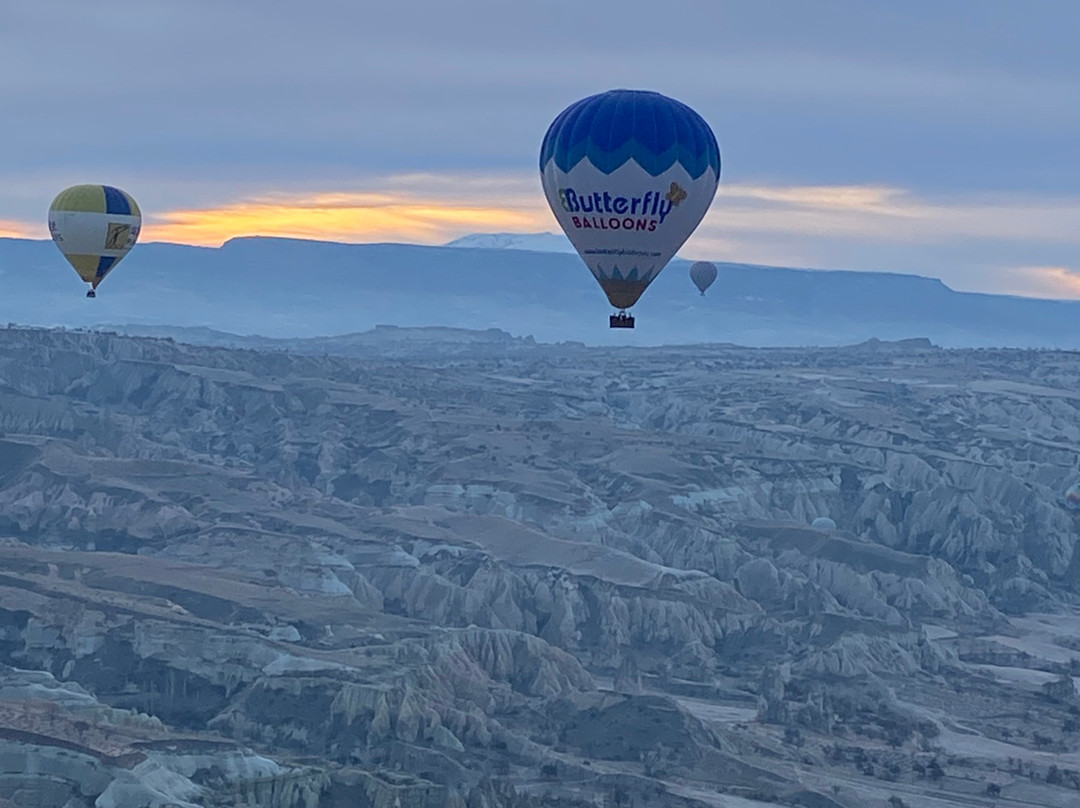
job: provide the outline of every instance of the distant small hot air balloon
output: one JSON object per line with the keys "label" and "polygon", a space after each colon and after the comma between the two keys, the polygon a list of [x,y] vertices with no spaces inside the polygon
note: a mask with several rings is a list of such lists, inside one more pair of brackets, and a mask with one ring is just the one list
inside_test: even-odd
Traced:
{"label": "distant small hot air balloon", "polygon": [[820,530],[836,530],[837,526],[834,520],[828,517],[816,517],[811,523],[811,527]]}
{"label": "distant small hot air balloon", "polygon": [[539,163],[544,191],[555,217],[619,314],[610,317],[611,327],[633,328],[634,320],[625,310],[633,306],[702,220],[715,195],[720,175],[720,155],[715,136],[706,122],[690,107],[653,91],[614,90],[582,99],[564,110],[551,124],[542,143]]}
{"label": "distant small hot air balloon", "polygon": [[92,285],[86,297],[95,297],[97,286],[136,243],[141,227],[141,212],[133,198],[125,192],[111,186],[97,185],[77,185],[62,191],[54,200],[49,210],[48,221],[50,233],[55,243],[83,280]]}
{"label": "distant small hot air balloon", "polygon": [[1080,482],[1070,486],[1066,491],[1064,495],[1064,502],[1066,507],[1070,510],[1080,512]]}
{"label": "distant small hot air balloon", "polygon": [[693,282],[703,297],[706,291],[712,285],[717,276],[717,269],[713,263],[700,261],[694,263],[690,268],[690,276]]}

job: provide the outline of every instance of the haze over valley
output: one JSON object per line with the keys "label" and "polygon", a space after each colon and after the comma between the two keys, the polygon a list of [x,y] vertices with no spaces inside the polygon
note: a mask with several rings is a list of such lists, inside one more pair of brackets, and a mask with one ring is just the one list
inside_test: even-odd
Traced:
{"label": "haze over valley", "polygon": [[466,239],[463,246],[436,247],[400,244],[346,244],[270,238],[237,238],[218,248],[148,243],[131,252],[94,301],[84,301],[78,281],[49,242],[0,238],[0,274],[5,292],[0,301],[0,321],[43,326],[178,326],[276,338],[326,337],[366,331],[378,325],[496,329],[550,343],[577,341],[592,345],[648,345],[726,342],[750,346],[845,345],[873,339],[928,338],[942,347],[1080,347],[1080,302],[955,292],[935,278],[875,272],[809,270],[720,263],[718,279],[702,298],[690,282],[687,261],[675,260],[664,270],[635,308],[640,324],[633,332],[608,330],[609,305],[577,255],[553,251],[561,236],[529,238],[503,234]]}

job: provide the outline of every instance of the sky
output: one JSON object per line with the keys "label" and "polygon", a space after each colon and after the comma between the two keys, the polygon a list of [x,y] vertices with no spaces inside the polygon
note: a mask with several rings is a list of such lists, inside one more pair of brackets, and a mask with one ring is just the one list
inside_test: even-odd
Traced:
{"label": "sky", "polygon": [[659,90],[692,106],[713,126],[724,156],[721,189],[706,219],[681,252],[684,257],[804,267],[896,271],[938,277],[955,289],[1080,299],[1080,2],[1076,0],[910,0],[896,4],[861,0],[543,0],[397,0],[385,4],[344,0],[0,0],[0,231],[0,235],[46,238],[45,211],[58,190],[78,182],[106,182],[130,191],[145,213],[144,240],[216,245],[238,235],[279,235],[356,242],[393,241],[438,244],[472,232],[536,232],[557,230],[539,187],[537,155],[547,125],[564,107],[583,96],[615,87]]}

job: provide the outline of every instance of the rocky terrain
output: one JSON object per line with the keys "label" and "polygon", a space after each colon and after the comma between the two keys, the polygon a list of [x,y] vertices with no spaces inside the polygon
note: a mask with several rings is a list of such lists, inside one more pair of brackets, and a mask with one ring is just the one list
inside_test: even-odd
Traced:
{"label": "rocky terrain", "polygon": [[276,808],[504,808],[532,806],[878,807],[1080,805],[1080,562],[1077,519],[1062,496],[1080,477],[1080,354],[1049,351],[941,350],[921,341],[815,350],[696,347],[609,350],[517,342],[501,355],[487,338],[432,354],[427,339],[350,343],[350,357],[220,348],[108,334],[6,328],[0,344],[0,807],[264,806]]}

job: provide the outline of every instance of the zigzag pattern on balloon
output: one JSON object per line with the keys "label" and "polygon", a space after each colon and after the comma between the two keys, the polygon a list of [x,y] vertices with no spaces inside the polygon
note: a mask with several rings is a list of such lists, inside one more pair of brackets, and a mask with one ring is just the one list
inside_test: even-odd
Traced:
{"label": "zigzag pattern on balloon", "polygon": [[612,280],[639,281],[643,281],[650,278],[652,274],[651,268],[644,271],[639,270],[636,266],[625,272],[616,265],[609,270],[598,264],[596,270],[600,277]]}
{"label": "zigzag pattern on balloon", "polygon": [[540,158],[541,172],[552,159],[561,171],[568,172],[585,158],[602,173],[610,174],[632,159],[651,176],[659,176],[678,162],[694,180],[710,168],[720,177],[720,153],[715,137],[707,123],[692,108],[655,92],[623,90],[614,90],[582,99],[564,110],[551,125],[543,141]]}

